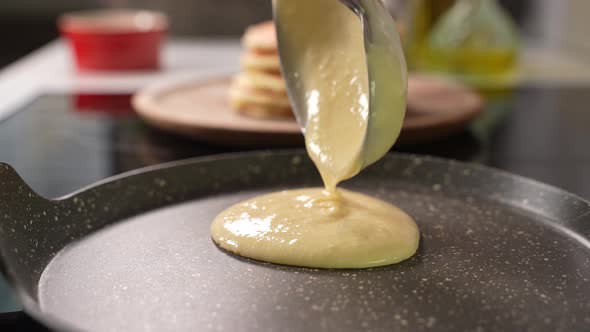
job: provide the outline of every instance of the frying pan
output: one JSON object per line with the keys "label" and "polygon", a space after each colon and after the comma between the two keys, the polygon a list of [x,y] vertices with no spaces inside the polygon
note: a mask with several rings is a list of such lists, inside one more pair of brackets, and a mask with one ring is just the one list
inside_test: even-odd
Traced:
{"label": "frying pan", "polygon": [[480,166],[432,158],[392,154],[343,186],[396,203],[416,219],[422,234],[420,249],[414,257],[397,265],[363,270],[328,270],[281,266],[241,258],[218,249],[209,238],[209,225],[214,216],[232,203],[269,191],[321,184],[316,170],[303,152],[241,154],[183,161],[127,173],[53,201],[36,195],[9,165],[0,164],[0,248],[3,272],[13,285],[27,312],[52,329],[68,331],[177,331],[210,330],[253,331],[377,330],[418,331],[580,331],[590,329],[590,204],[580,198],[550,186]]}

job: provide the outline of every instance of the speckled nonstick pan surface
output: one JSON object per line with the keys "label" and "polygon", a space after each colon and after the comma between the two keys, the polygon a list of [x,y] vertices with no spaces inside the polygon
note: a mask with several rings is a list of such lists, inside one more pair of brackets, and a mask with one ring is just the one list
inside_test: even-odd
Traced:
{"label": "speckled nonstick pan surface", "polygon": [[17,289],[27,311],[47,325],[64,330],[119,331],[184,331],[207,330],[246,331],[357,331],[361,330],[406,331],[585,331],[590,330],[590,203],[553,187],[486,168],[449,161],[404,155],[391,155],[343,186],[397,203],[417,220],[423,235],[418,255],[398,265],[364,270],[320,270],[272,265],[237,257],[218,249],[209,238],[209,224],[215,215],[234,202],[269,191],[320,184],[316,171],[304,153],[253,153],[180,162],[134,172],[97,185],[60,200],[48,201],[32,193],[9,166],[0,165],[0,239],[3,268]]}

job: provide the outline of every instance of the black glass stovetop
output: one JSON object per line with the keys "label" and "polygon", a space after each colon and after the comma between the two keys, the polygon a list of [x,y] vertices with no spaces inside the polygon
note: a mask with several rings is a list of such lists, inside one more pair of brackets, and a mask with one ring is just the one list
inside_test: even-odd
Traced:
{"label": "black glass stovetop", "polygon": [[[14,166],[32,188],[42,195],[53,198],[61,196],[113,175],[150,165],[192,157],[240,151],[245,149],[231,146],[217,146],[165,133],[149,127],[136,117],[131,109],[128,95],[52,95],[41,95],[10,117],[0,122],[0,160]],[[489,103],[483,117],[466,130],[453,136],[433,142],[406,146],[396,146],[394,150],[411,153],[426,154],[484,164],[551,184],[590,199],[590,87],[563,87],[555,88],[530,86],[510,91],[488,93]],[[8,287],[0,279],[0,331],[23,330],[44,330],[19,311],[20,307],[10,295]]]}

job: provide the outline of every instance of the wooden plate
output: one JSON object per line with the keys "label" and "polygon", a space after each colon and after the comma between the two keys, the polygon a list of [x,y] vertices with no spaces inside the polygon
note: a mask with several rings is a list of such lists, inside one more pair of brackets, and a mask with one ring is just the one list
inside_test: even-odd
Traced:
{"label": "wooden plate", "polygon": [[[257,119],[238,114],[230,107],[227,94],[230,81],[226,78],[202,82],[178,82],[145,88],[133,97],[133,105],[140,117],[150,124],[163,130],[188,136],[211,143],[246,146],[291,146],[302,145],[303,141],[300,130],[294,119]],[[456,83],[426,76],[411,76],[408,85],[408,111],[399,142],[403,144],[420,142],[446,136],[461,130],[483,110],[484,102],[479,95],[465,87]]]}

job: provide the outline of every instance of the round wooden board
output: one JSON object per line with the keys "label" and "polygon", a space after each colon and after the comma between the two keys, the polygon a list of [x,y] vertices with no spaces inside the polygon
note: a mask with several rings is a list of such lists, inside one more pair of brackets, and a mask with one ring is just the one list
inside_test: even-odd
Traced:
{"label": "round wooden board", "polygon": [[[300,129],[294,119],[260,119],[248,117],[233,111],[228,101],[229,77],[202,82],[177,82],[147,88],[138,92],[133,99],[133,105],[140,117],[150,124],[163,130],[188,136],[212,143],[245,146],[293,146],[302,145],[303,141]],[[461,130],[483,110],[484,102],[480,96],[464,86],[437,78],[425,76],[410,76],[408,87],[408,109],[401,134],[398,142],[402,144],[416,143],[446,136]]]}

